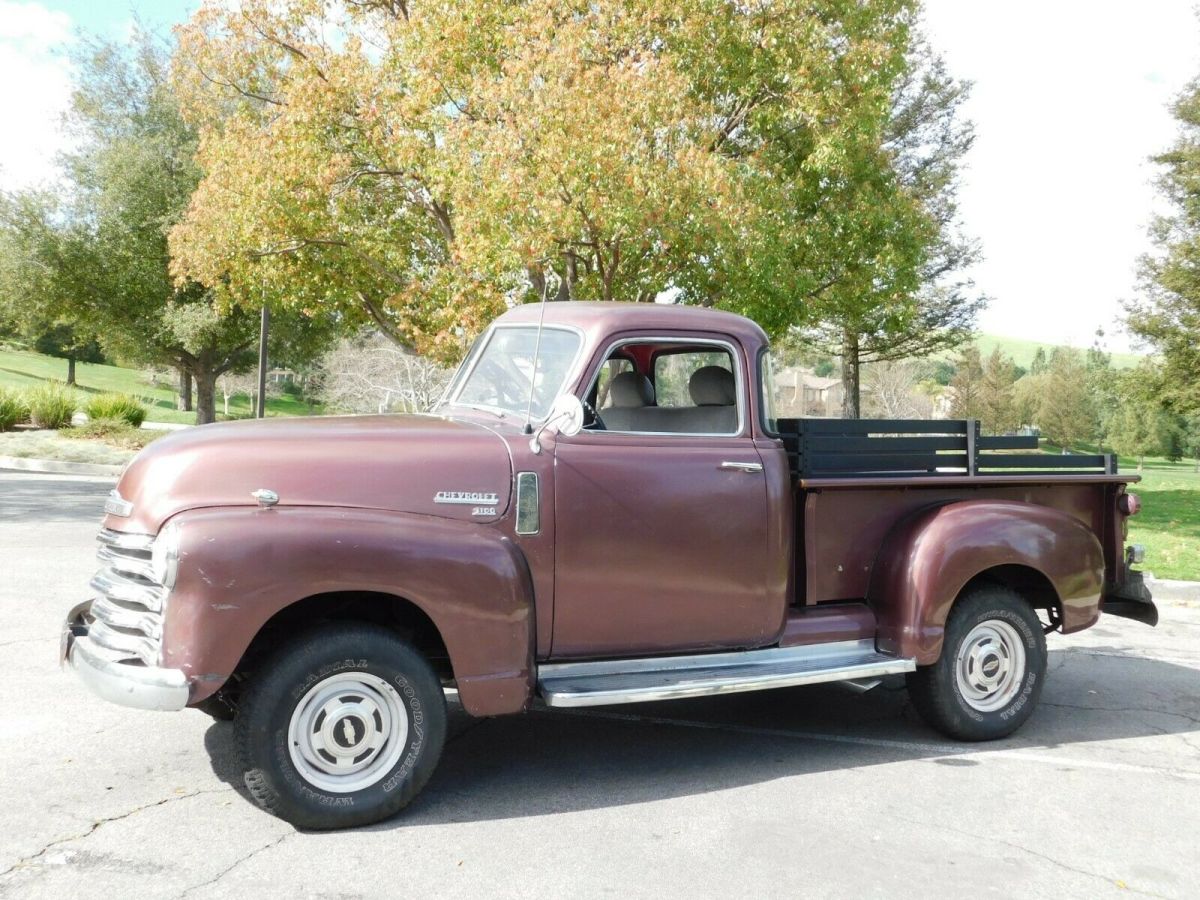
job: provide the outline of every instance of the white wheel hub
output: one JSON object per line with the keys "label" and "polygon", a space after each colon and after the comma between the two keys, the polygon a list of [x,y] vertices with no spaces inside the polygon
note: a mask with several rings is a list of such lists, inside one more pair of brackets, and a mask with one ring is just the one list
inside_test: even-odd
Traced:
{"label": "white wheel hub", "polygon": [[1026,668],[1026,655],[1025,646],[1017,629],[1005,620],[992,619],[981,623],[970,631],[959,647],[955,668],[957,687],[964,700],[973,708],[981,712],[990,712],[1003,708],[1016,696],[1024,680]]}
{"label": "white wheel hub", "polygon": [[301,777],[316,788],[334,793],[349,793],[367,788],[379,781],[395,766],[406,746],[409,729],[408,713],[402,698],[395,688],[383,679],[365,672],[346,672],[326,678],[310,688],[292,712],[288,732],[290,759]]}

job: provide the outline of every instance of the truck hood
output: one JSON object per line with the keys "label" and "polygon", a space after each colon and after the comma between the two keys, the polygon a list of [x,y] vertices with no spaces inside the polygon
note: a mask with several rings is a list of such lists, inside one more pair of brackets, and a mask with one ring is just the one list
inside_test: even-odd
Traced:
{"label": "truck hood", "polygon": [[512,485],[511,461],[506,441],[483,425],[429,415],[382,415],[259,420],[215,424],[181,430],[151,443],[127,466],[116,487],[121,499],[133,504],[130,516],[106,515],[106,528],[154,534],[167,519],[185,510],[204,507],[258,505],[251,492],[264,488],[278,494],[278,506],[314,506],[382,509],[479,522],[494,521],[505,513]]}

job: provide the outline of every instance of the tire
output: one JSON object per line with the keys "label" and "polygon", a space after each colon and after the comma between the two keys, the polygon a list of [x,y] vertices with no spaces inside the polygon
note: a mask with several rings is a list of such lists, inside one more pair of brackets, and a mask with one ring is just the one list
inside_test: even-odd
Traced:
{"label": "tire", "polygon": [[969,742],[1000,739],[1016,731],[1032,714],[1040,697],[1048,668],[1044,631],[1035,611],[1019,594],[1003,586],[984,586],[960,597],[951,609],[945,629],[942,653],[937,662],[907,675],[907,686],[916,710],[929,725],[950,737]]}
{"label": "tire", "polygon": [[268,658],[247,681],[234,724],[236,745],[246,787],[260,807],[300,828],[320,830],[360,826],[388,819],[410,803],[427,783],[438,763],[446,733],[446,705],[441,683],[426,659],[414,648],[383,627],[357,623],[335,623],[303,634]]}

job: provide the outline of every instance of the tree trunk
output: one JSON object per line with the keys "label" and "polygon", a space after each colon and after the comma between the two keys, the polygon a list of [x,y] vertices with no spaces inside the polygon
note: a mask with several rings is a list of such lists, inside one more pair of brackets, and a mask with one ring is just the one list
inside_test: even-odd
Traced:
{"label": "tree trunk", "polygon": [[71,355],[67,357],[68,364],[66,384],[69,386],[76,386],[76,361],[75,356]]}
{"label": "tree trunk", "polygon": [[842,403],[842,418],[860,418],[860,359],[859,334],[848,328],[844,331],[841,355],[841,382],[843,394]]}
{"label": "tree trunk", "polygon": [[207,424],[215,421],[215,397],[217,374],[209,369],[195,372],[195,408],[197,425]]}
{"label": "tree trunk", "polygon": [[185,369],[179,369],[179,376],[178,407],[180,411],[193,411],[192,377],[191,373]]}

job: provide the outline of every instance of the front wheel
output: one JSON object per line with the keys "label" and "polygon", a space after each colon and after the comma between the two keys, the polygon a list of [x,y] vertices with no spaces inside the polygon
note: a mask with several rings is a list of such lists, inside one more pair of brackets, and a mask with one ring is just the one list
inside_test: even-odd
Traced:
{"label": "front wheel", "polygon": [[1030,717],[1039,699],[1047,669],[1047,652],[1041,623],[1033,609],[1018,593],[1001,586],[986,586],[961,597],[952,608],[945,629],[942,653],[937,662],[910,674],[906,682],[915,707],[928,724],[950,737],[970,741],[992,740],[1010,735]]}
{"label": "front wheel", "polygon": [[260,807],[301,828],[320,829],[351,827],[381,821],[397,813],[417,795],[434,772],[445,739],[446,709],[441,683],[422,654],[388,630],[367,624],[341,623],[314,630],[288,644],[260,666],[243,693],[234,729],[246,786]]}

